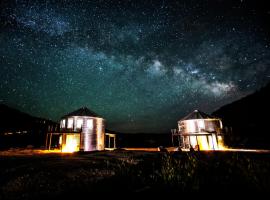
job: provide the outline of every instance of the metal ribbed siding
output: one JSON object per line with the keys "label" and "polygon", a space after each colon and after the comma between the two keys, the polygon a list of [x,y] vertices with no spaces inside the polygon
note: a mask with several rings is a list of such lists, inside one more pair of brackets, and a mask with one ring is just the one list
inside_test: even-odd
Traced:
{"label": "metal ribbed siding", "polygon": [[[87,151],[104,150],[105,144],[104,138],[105,136],[104,120],[101,118],[91,118],[85,117],[83,121],[83,123],[81,135],[81,142],[80,149],[83,151]],[[93,128],[88,128],[87,125],[87,119],[92,119],[93,121]]]}
{"label": "metal ribbed siding", "polygon": [[197,144],[202,144],[203,140],[207,141],[207,145],[210,147],[207,149],[212,149],[214,150],[219,148],[218,145],[218,135],[222,134],[222,124],[221,120],[217,119],[192,119],[188,120],[178,121],[179,130],[181,134],[181,142],[183,147],[186,148],[190,148],[191,145],[194,149]]}
{"label": "metal ribbed siding", "polygon": [[[105,121],[103,118],[86,116],[70,116],[61,120],[65,119],[66,121],[66,126],[60,129],[62,130],[62,131],[70,133],[74,132],[76,134],[80,134],[80,151],[89,151],[104,150],[105,146]],[[78,118],[83,119],[82,127],[81,129],[76,127],[77,119],[80,119]],[[67,129],[67,123],[70,118],[74,119],[73,120],[73,128]],[[87,124],[87,120],[90,120],[88,119],[93,120],[93,127],[88,129]]]}
{"label": "metal ribbed siding", "polygon": [[[202,130],[208,132],[214,132],[216,131],[219,135],[221,128],[222,130],[222,124],[220,120],[218,119],[196,119],[192,120],[186,120],[180,121],[178,122],[179,130],[181,130],[181,133],[184,134],[189,134],[201,132]],[[189,125],[193,124],[192,125],[192,126]],[[189,128],[193,127],[192,128],[192,129]]]}

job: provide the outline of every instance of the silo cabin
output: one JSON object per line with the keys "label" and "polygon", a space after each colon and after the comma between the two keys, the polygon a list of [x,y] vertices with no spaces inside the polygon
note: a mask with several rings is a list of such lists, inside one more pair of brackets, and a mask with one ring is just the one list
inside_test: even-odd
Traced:
{"label": "silo cabin", "polygon": [[196,110],[191,113],[179,121],[178,122],[178,130],[181,140],[181,147],[184,149],[191,149],[191,148],[199,150],[216,150],[223,149],[222,125],[222,121],[198,110]]}
{"label": "silo cabin", "polygon": [[104,122],[105,120],[87,108],[83,107],[62,117],[60,123],[60,130],[59,145],[62,152],[86,151],[90,151],[105,150],[105,126]]}

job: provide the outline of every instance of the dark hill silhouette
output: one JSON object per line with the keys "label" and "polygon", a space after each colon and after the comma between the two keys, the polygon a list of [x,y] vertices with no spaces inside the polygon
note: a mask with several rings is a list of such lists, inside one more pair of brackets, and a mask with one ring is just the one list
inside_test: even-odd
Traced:
{"label": "dark hill silhouette", "polygon": [[157,147],[162,145],[163,146],[170,146],[171,144],[171,134],[167,133],[136,133],[118,132],[114,131],[107,129],[106,128],[106,133],[111,133],[116,134],[116,143],[118,148],[133,147]]}
{"label": "dark hill silhouette", "polygon": [[53,128],[57,128],[58,124],[52,121],[43,118],[35,117],[3,104],[0,104],[0,143],[0,148],[19,147],[30,145],[35,146],[40,146],[44,144],[45,139],[44,139],[49,127]]}
{"label": "dark hill silhouette", "polygon": [[125,147],[151,147],[166,146],[171,146],[171,134],[167,133],[118,133],[117,136],[117,146],[122,148]]}
{"label": "dark hill silhouette", "polygon": [[0,107],[0,113],[1,119],[0,128],[0,132],[2,133],[6,131],[15,131],[27,129],[31,124],[31,123],[35,121],[35,118],[32,116],[28,114],[15,109],[3,104],[1,104]]}
{"label": "dark hill silhouette", "polygon": [[[55,132],[58,132],[59,124],[49,120],[32,116],[28,114],[15,109],[3,104],[0,104],[0,114],[1,118],[0,129],[0,149],[8,148],[13,147],[24,147],[28,145],[32,145],[36,147],[44,146],[46,134],[48,132],[48,128],[51,127],[56,128]],[[116,140],[117,147],[157,147],[161,145],[168,146],[170,145],[170,134],[142,133],[122,133],[111,130],[106,129],[106,132],[113,133],[117,135]]]}
{"label": "dark hill silhouette", "polygon": [[223,119],[223,123],[226,128],[227,132],[225,136],[225,140],[227,144],[233,146],[237,147],[242,146],[254,148],[270,148],[270,130],[269,126],[270,122],[270,82],[267,85],[254,93],[247,96],[230,104],[224,106],[219,109],[212,114],[219,117]]}

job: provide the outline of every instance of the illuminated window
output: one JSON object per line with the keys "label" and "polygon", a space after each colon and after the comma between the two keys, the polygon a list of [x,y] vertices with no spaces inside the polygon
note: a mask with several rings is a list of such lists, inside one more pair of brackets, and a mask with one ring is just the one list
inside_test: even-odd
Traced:
{"label": "illuminated window", "polygon": [[193,148],[195,148],[196,144],[197,146],[197,141],[196,136],[190,136],[190,143]]}
{"label": "illuminated window", "polygon": [[83,120],[84,119],[77,119],[76,126],[78,128],[82,128]]}
{"label": "illuminated window", "polygon": [[216,135],[213,134],[212,136],[213,140],[213,145],[214,149],[218,149],[217,139]]}
{"label": "illuminated window", "polygon": [[187,127],[187,131],[188,133],[192,133],[196,132],[196,128],[195,125],[196,121],[192,120],[189,120],[186,122],[187,124],[186,123]]}
{"label": "illuminated window", "polygon": [[92,129],[93,127],[93,120],[91,119],[87,119],[87,128],[88,128]]}
{"label": "illuminated window", "polygon": [[197,136],[198,144],[200,148],[200,150],[209,150],[212,148],[209,148],[208,141],[207,140],[207,136]]}
{"label": "illuminated window", "polygon": [[66,122],[65,118],[64,120],[61,121],[61,128],[65,128]]}
{"label": "illuminated window", "polygon": [[205,127],[204,120],[197,120],[198,128],[201,129],[205,129]]}
{"label": "illuminated window", "polygon": [[60,136],[59,139],[59,144],[62,145],[62,136]]}
{"label": "illuminated window", "polygon": [[73,128],[73,118],[69,118],[68,121],[67,128]]}

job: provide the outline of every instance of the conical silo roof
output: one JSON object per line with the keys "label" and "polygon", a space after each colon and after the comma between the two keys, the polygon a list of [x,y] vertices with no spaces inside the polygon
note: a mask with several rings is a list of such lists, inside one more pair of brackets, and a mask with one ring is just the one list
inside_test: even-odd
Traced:
{"label": "conical silo roof", "polygon": [[180,120],[181,121],[185,120],[198,119],[210,119],[215,118],[203,112],[198,110],[194,110],[194,111],[190,113],[185,117]]}
{"label": "conical silo roof", "polygon": [[85,116],[98,117],[102,117],[100,116],[96,113],[92,111],[86,107],[81,107],[83,108],[79,108],[79,109],[67,114],[62,117],[63,118],[69,117],[72,116]]}

